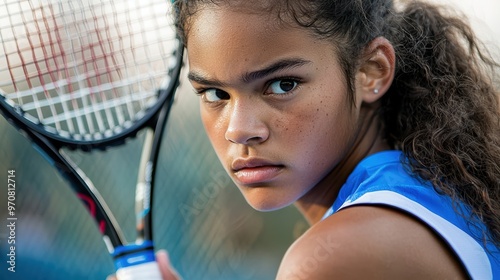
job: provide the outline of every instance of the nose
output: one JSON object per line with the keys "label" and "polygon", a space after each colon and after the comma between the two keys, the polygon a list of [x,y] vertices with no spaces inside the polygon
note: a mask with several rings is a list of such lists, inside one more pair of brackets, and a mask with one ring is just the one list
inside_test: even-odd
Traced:
{"label": "nose", "polygon": [[229,114],[229,122],[225,134],[226,140],[237,144],[252,145],[259,144],[266,141],[269,136],[269,129],[266,124],[264,115],[257,104],[250,104],[242,102],[236,102]]}

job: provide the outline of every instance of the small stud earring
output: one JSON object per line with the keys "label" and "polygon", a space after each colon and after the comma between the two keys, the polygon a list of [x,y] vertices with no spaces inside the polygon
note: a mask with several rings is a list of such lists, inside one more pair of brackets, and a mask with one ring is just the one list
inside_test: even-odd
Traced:
{"label": "small stud earring", "polygon": [[378,94],[379,93],[379,89],[375,89],[373,90],[374,94]]}

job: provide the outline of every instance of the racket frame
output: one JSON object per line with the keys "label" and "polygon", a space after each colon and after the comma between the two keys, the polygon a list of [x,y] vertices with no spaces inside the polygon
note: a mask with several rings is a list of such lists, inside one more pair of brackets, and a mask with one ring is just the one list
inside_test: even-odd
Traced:
{"label": "racket frame", "polygon": [[[105,243],[110,253],[115,259],[115,264],[119,270],[128,266],[135,266],[154,261],[152,217],[151,207],[153,203],[154,181],[157,161],[163,134],[174,99],[175,92],[179,84],[180,71],[183,65],[183,56],[184,46],[177,36],[178,47],[175,51],[176,66],[169,70],[168,75],[171,79],[167,88],[158,89],[158,99],[156,104],[146,110],[145,114],[141,119],[137,120],[128,128],[106,139],[95,139],[90,142],[64,137],[46,130],[41,123],[36,123],[24,117],[24,113],[20,106],[14,105],[0,93],[0,112],[4,118],[32,143],[34,148],[53,166],[70,185],[73,190],[87,207],[101,231]],[[138,178],[139,182],[146,185],[144,191],[149,194],[149,203],[144,203],[143,229],[138,231],[136,243],[128,244],[116,219],[100,194],[86,174],[62,151],[62,147],[89,152],[95,149],[103,149],[124,144],[127,138],[134,137],[143,129],[152,129],[154,133],[146,166],[140,166],[139,174],[145,178]],[[140,263],[129,263],[129,259],[138,254],[145,256]],[[92,205],[85,199],[81,196],[92,199]],[[125,259],[128,265],[122,264]]]}
{"label": "racket frame", "polygon": [[[147,175],[146,184],[149,185],[150,200],[152,204],[155,169],[163,133],[179,82],[179,77],[182,66],[183,46],[179,41],[179,46],[175,53],[177,63],[169,75],[172,79],[166,89],[158,89],[165,92],[160,94],[163,103],[158,103],[150,109],[147,115],[128,130],[128,134],[123,133],[112,138],[115,142],[109,141],[101,141],[96,144],[70,143],[59,138],[52,138],[53,133],[40,133],[40,126],[26,119],[18,112],[19,108],[13,107],[9,104],[5,106],[6,100],[0,96],[0,112],[9,123],[19,130],[21,134],[30,140],[35,148],[68,182],[77,195],[89,197],[96,202],[94,208],[83,201],[100,228],[103,221],[107,225],[102,232],[109,250],[109,244],[113,248],[127,244],[117,221],[102,197],[83,171],[62,151],[62,147],[67,147],[71,149],[78,149],[85,152],[89,152],[96,147],[109,147],[124,144],[126,138],[135,137],[138,131],[149,128],[155,131],[148,162],[151,167],[151,173]],[[144,231],[138,233],[138,240],[152,240],[152,224],[151,211],[147,210],[144,220]],[[139,166],[140,170],[147,167]]]}

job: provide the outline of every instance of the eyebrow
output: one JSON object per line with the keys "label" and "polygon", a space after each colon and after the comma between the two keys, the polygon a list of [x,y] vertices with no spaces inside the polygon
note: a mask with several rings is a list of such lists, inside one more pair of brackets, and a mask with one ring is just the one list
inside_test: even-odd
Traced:
{"label": "eyebrow", "polygon": [[[275,62],[264,68],[259,70],[246,73],[242,75],[241,80],[245,83],[249,83],[256,80],[261,79],[274,73],[282,71],[299,67],[309,63],[311,63],[311,61],[298,58],[287,58]],[[219,87],[223,87],[227,84],[217,79],[211,79],[202,74],[195,71],[190,71],[188,74],[188,79],[194,82],[208,86]]]}

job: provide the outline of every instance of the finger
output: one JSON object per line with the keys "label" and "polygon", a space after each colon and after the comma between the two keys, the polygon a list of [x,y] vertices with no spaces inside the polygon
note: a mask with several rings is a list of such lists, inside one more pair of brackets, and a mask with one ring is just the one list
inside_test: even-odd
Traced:
{"label": "finger", "polygon": [[156,259],[159,266],[160,271],[164,280],[181,280],[181,278],[178,273],[172,266],[169,259],[168,253],[164,250],[159,250],[156,254]]}
{"label": "finger", "polygon": [[111,275],[107,276],[106,280],[117,280],[116,276],[114,275]]}

